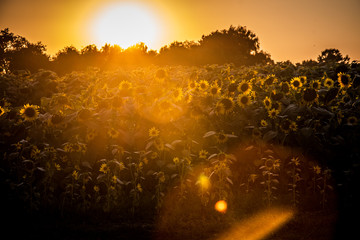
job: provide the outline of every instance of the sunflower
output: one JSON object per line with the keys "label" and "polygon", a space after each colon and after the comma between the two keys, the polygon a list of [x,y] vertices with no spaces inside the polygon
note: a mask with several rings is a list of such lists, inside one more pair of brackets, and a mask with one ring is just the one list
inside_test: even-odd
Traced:
{"label": "sunflower", "polygon": [[307,77],[305,76],[299,76],[299,78],[302,84],[303,85],[307,83]]}
{"label": "sunflower", "polygon": [[358,121],[357,117],[353,116],[349,116],[351,117],[347,118],[347,124],[353,126],[357,125]]}
{"label": "sunflower", "polygon": [[1,105],[0,107],[0,116],[4,115],[6,111],[5,110]]}
{"label": "sunflower", "polygon": [[197,82],[193,80],[191,81],[189,81],[188,84],[188,89],[193,90],[194,88],[195,90],[197,86]]}
{"label": "sunflower", "polygon": [[290,130],[295,132],[296,130],[297,132],[297,123],[295,121],[291,121],[290,126],[289,125]]}
{"label": "sunflower", "polygon": [[334,85],[334,81],[332,79],[328,78],[327,77],[324,81],[324,86],[328,88],[332,88]]}
{"label": "sunflower", "polygon": [[237,102],[240,107],[245,107],[251,103],[251,101],[249,95],[245,94],[240,94],[237,99]]}
{"label": "sunflower", "polygon": [[280,86],[281,91],[285,94],[289,93],[290,89],[290,86],[288,82],[282,82]]}
{"label": "sunflower", "polygon": [[208,89],[209,85],[208,81],[204,80],[202,80],[199,82],[199,86],[200,90],[204,92]]}
{"label": "sunflower", "polygon": [[258,128],[255,128],[252,130],[252,134],[253,138],[257,139],[261,138],[262,133],[261,132]]}
{"label": "sunflower", "polygon": [[119,132],[114,128],[113,127],[109,129],[108,132],[107,132],[110,138],[117,138],[119,136]]}
{"label": "sunflower", "polygon": [[270,98],[266,96],[264,100],[263,101],[264,105],[266,109],[270,109],[272,105],[272,102]]}
{"label": "sunflower", "polygon": [[91,141],[95,138],[96,134],[95,130],[89,130],[86,136],[87,141]]}
{"label": "sunflower", "polygon": [[237,84],[233,81],[232,80],[228,87],[228,92],[230,93],[234,93],[235,92],[237,88]]}
{"label": "sunflower", "polygon": [[213,84],[211,85],[209,90],[210,94],[210,95],[215,96],[219,94],[221,90],[221,89],[216,82],[215,84]]}
{"label": "sunflower", "polygon": [[269,86],[277,82],[277,79],[274,74],[270,75],[269,74],[266,78],[266,79],[263,80],[263,84]]}
{"label": "sunflower", "polygon": [[277,110],[279,113],[281,112],[282,108],[281,102],[275,101],[271,103],[273,104],[271,105],[273,109]]}
{"label": "sunflower", "polygon": [[155,73],[156,78],[160,79],[164,79],[167,75],[167,72],[163,69],[159,69],[156,71],[156,75]]}
{"label": "sunflower", "polygon": [[269,117],[273,119],[277,117],[276,116],[281,112],[273,108],[269,110],[268,109],[268,113]]}
{"label": "sunflower", "polygon": [[314,89],[319,90],[321,86],[321,84],[319,80],[314,80],[310,83],[310,87]]}
{"label": "sunflower", "polygon": [[176,102],[180,101],[183,97],[183,93],[182,88],[175,88],[172,92],[172,97],[175,102]]}
{"label": "sunflower", "polygon": [[155,137],[159,136],[160,131],[156,128],[154,127],[153,127],[149,129],[149,137]]}
{"label": "sunflower", "polygon": [[303,100],[305,104],[310,105],[316,101],[318,96],[318,95],[315,89],[311,88],[306,88],[303,93]]}
{"label": "sunflower", "polygon": [[48,124],[49,122],[49,125],[57,126],[61,124],[62,122],[63,124],[64,117],[60,115],[56,114],[55,114],[51,116],[51,119],[50,117]]}
{"label": "sunflower", "polygon": [[202,149],[203,150],[200,150],[199,154],[199,158],[204,159],[206,159],[208,154],[209,154],[207,151]]}
{"label": "sunflower", "polygon": [[220,99],[218,103],[223,105],[224,109],[224,112],[227,113],[231,112],[233,110],[234,106],[234,102],[232,98],[230,97],[222,97],[224,98]]}
{"label": "sunflower", "polygon": [[294,90],[298,90],[302,87],[302,83],[300,77],[295,77],[291,80],[290,84],[291,82],[291,86]]}
{"label": "sunflower", "polygon": [[274,101],[278,101],[282,99],[284,95],[282,94],[284,93],[278,92],[275,90],[273,90],[270,94],[270,98]]}
{"label": "sunflower", "polygon": [[280,125],[280,129],[285,133],[289,133],[291,129],[290,127],[291,123],[292,122],[288,119],[284,119],[281,123]]}
{"label": "sunflower", "polygon": [[215,110],[216,114],[225,114],[225,109],[224,104],[223,104],[219,102],[217,102],[217,103],[214,110]]}
{"label": "sunflower", "polygon": [[106,163],[102,163],[104,164],[101,164],[99,171],[105,174],[109,172],[110,170]]}
{"label": "sunflower", "polygon": [[279,159],[275,159],[271,157],[270,158],[266,158],[265,162],[264,163],[265,168],[270,171],[273,170],[279,169],[280,167],[280,161]]}
{"label": "sunflower", "polygon": [[31,121],[35,120],[38,116],[39,112],[38,111],[39,106],[35,105],[26,104],[20,111],[20,113],[25,120],[27,121]]}
{"label": "sunflower", "polygon": [[341,87],[343,88],[347,88],[351,86],[351,79],[349,74],[346,74],[341,72],[339,73],[338,74],[338,81]]}
{"label": "sunflower", "polygon": [[238,86],[237,88],[240,93],[247,94],[251,91],[251,86],[248,82],[244,81],[242,81]]}
{"label": "sunflower", "polygon": [[263,127],[267,127],[268,126],[268,122],[266,120],[262,119],[260,123],[261,126]]}
{"label": "sunflower", "polygon": [[216,137],[218,143],[225,143],[227,141],[228,137],[222,132],[221,132],[217,134]]}
{"label": "sunflower", "polygon": [[122,90],[126,91],[130,89],[132,86],[132,84],[130,82],[126,81],[121,81],[119,85],[119,89]]}

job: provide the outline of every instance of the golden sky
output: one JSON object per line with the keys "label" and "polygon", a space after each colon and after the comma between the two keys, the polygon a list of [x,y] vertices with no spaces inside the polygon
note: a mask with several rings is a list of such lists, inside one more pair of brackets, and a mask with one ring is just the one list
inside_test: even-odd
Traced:
{"label": "golden sky", "polygon": [[[237,26],[245,26],[259,37],[261,49],[271,54],[272,59],[279,61],[291,60],[293,62],[317,58],[321,51],[327,48],[338,48],[344,55],[348,55],[353,60],[360,60],[360,0],[354,0],[250,0],[141,0],[131,1],[109,0],[0,0],[0,29],[9,28],[11,32],[25,37],[31,42],[40,41],[47,46],[47,52],[52,55],[64,47],[72,45],[80,49],[85,46],[93,43],[102,46],[105,35],[114,31],[109,27],[108,33],[104,33],[100,30],[99,23],[105,24],[103,17],[112,9],[117,9],[125,3],[140,11],[127,10],[123,13],[115,15],[113,19],[117,19],[120,15],[129,19],[128,24],[134,28],[140,24],[144,28],[140,32],[155,35],[142,40],[152,49],[157,50],[161,47],[174,41],[199,40],[203,34],[207,35],[213,31],[227,29],[230,25]],[[135,24],[138,15],[142,16],[146,15],[145,24],[141,22]],[[125,36],[133,33],[120,33]],[[101,31],[103,39],[98,38]]]}

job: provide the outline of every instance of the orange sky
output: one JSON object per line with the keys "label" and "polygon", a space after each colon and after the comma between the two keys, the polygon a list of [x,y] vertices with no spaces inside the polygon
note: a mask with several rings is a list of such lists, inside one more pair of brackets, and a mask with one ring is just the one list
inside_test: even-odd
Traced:
{"label": "orange sky", "polygon": [[[155,18],[158,25],[157,39],[150,44],[145,42],[150,48],[157,50],[161,47],[174,41],[199,40],[203,34],[207,34],[216,30],[227,29],[230,25],[239,26],[245,26],[259,37],[261,49],[269,53],[275,61],[281,61],[290,60],[294,62],[316,58],[323,49],[330,48],[337,48],[345,55],[349,55],[352,60],[360,60],[360,0],[304,0],[300,1],[290,0],[196,0],[138,0],[126,2],[134,2],[146,9]],[[0,0],[0,29],[9,28],[11,32],[25,37],[31,42],[40,41],[47,46],[48,53],[53,54],[66,46],[72,45],[80,49],[88,44],[97,43],[98,39],[94,38],[91,26],[99,12],[106,7],[124,1],[114,0]]]}

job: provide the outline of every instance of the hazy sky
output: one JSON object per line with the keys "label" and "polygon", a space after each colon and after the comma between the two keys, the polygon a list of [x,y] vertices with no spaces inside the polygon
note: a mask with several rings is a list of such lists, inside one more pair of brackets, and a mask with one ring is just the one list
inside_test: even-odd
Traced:
{"label": "hazy sky", "polygon": [[[158,25],[157,39],[149,44],[144,41],[151,49],[157,49],[174,41],[197,40],[215,30],[227,29],[230,25],[239,26],[245,26],[259,37],[261,49],[269,53],[275,61],[281,61],[290,60],[294,62],[316,58],[323,49],[330,48],[338,48],[344,55],[348,55],[353,60],[360,60],[360,0],[240,0],[139,0],[130,2],[135,2],[145,8],[155,18]],[[109,0],[0,0],[0,29],[7,27],[14,33],[25,37],[31,42],[40,41],[47,46],[48,53],[53,54],[66,46],[73,45],[79,49],[89,44],[98,42],[93,33],[94,20],[104,8],[123,1]]]}

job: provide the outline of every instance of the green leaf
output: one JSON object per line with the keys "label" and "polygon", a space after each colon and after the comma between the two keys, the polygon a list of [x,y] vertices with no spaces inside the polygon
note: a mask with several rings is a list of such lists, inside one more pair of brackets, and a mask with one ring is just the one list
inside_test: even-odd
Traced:
{"label": "green leaf", "polygon": [[210,131],[206,133],[205,133],[203,137],[204,138],[210,137],[211,136],[216,135],[216,132],[214,131]]}

